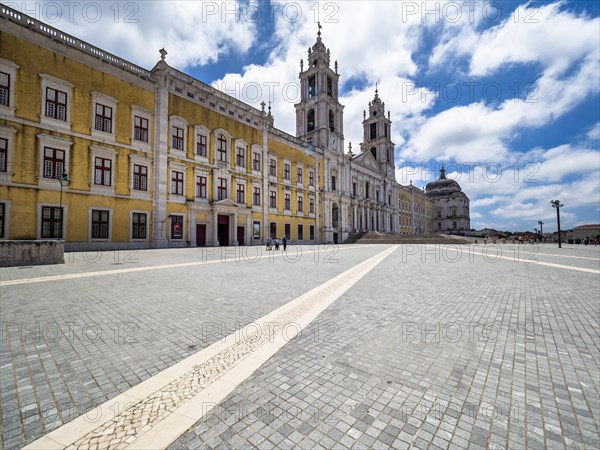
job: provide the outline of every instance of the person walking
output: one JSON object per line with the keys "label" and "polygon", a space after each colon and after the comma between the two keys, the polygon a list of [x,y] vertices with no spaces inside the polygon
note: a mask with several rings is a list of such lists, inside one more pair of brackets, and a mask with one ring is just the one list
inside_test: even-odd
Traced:
{"label": "person walking", "polygon": [[268,236],[266,240],[266,250],[269,251],[271,250],[272,243],[271,242],[271,238]]}
{"label": "person walking", "polygon": [[280,243],[279,238],[275,238],[275,249],[276,251],[280,249],[279,248]]}
{"label": "person walking", "polygon": [[283,249],[283,251],[286,251],[287,243],[287,237],[284,235],[282,239]]}

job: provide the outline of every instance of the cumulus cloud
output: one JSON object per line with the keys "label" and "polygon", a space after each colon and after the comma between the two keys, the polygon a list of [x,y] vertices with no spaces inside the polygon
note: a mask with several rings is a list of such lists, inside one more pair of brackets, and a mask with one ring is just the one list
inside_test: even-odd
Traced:
{"label": "cumulus cloud", "polygon": [[55,2],[45,0],[37,1],[2,2],[7,5],[34,17],[107,51],[148,69],[152,68],[160,58],[158,50],[164,47],[169,53],[166,59],[170,65],[182,69],[214,62],[231,52],[246,53],[255,42],[256,34],[256,25],[252,20],[236,20],[236,13],[242,19],[240,5],[234,1],[209,2],[168,1],[120,2]]}

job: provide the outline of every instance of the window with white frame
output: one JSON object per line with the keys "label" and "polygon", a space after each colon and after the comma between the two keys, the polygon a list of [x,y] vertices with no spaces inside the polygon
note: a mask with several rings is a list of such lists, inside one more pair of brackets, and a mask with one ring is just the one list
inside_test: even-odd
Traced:
{"label": "window with white frame", "polygon": [[132,212],[131,219],[131,240],[143,240],[147,239],[147,213],[136,212]]}
{"label": "window with white frame", "polygon": [[254,171],[260,172],[261,170],[261,156],[259,152],[253,152],[252,169]]}
{"label": "window with white frame", "polygon": [[271,158],[269,162],[269,175],[275,177],[277,176],[277,160],[273,158]]}
{"label": "window with white frame", "polygon": [[91,214],[91,239],[109,239],[110,221],[110,211],[106,210],[92,209]]}
{"label": "window with white frame", "polygon": [[70,128],[71,124],[71,111],[72,91],[73,85],[67,81],[55,77],[47,74],[40,74],[42,81],[42,101],[41,122],[49,125],[53,125],[62,128]]}
{"label": "window with white frame", "polygon": [[289,193],[285,193],[287,194],[284,194],[284,209],[289,211],[290,209],[291,211],[291,196]]}
{"label": "window with white frame", "polygon": [[148,110],[135,105],[131,105],[132,117],[132,146],[140,149],[146,151],[150,150],[152,116],[152,113]]}
{"label": "window with white frame", "polygon": [[187,121],[181,117],[175,116],[170,116],[170,144],[171,150],[182,152],[186,152],[187,126]]}
{"label": "window with white frame", "polygon": [[260,206],[261,204],[261,191],[260,187],[253,187],[253,205],[256,206]]}
{"label": "window with white frame", "polygon": [[314,171],[310,170],[309,173],[309,186],[313,187],[315,184],[315,180]]}
{"label": "window with white frame", "polygon": [[63,228],[63,211],[60,207],[46,206],[42,206],[41,211],[41,238],[46,239],[58,239],[62,238]]}
{"label": "window with white frame", "polygon": [[61,177],[65,170],[65,151],[63,150],[48,147],[44,147],[43,176],[46,178],[57,179]]}
{"label": "window with white frame", "polygon": [[92,145],[91,147],[91,163],[92,169],[91,174],[92,180],[91,187],[93,192],[106,194],[107,193],[114,193],[115,183],[114,183],[116,154],[115,150],[108,148]]}
{"label": "window with white frame", "polygon": [[297,183],[299,184],[303,184],[303,167],[299,166],[297,168]]}
{"label": "window with white frame", "polygon": [[218,178],[217,189],[217,199],[219,200],[223,200],[228,198],[227,189],[227,179],[225,178]]}
{"label": "window with white frame", "polygon": [[216,145],[216,160],[222,162],[228,162],[228,137],[223,133],[221,132],[217,134]]}
{"label": "window with white frame", "polygon": [[277,208],[277,193],[275,190],[271,190],[270,193],[270,208]]}
{"label": "window with white frame", "polygon": [[309,200],[309,214],[314,214],[315,212],[315,199],[312,197],[310,197]]}
{"label": "window with white frame", "polygon": [[204,199],[208,198],[207,197],[207,176],[197,175],[196,178],[196,197]]}
{"label": "window with white frame", "polygon": [[[38,186],[52,189],[58,186],[56,178],[60,177],[65,173],[69,174],[70,149],[72,142],[64,138],[43,134],[38,134],[37,137],[39,144],[39,165]],[[11,137],[8,141],[9,152],[8,150],[9,164],[11,153]],[[0,135],[8,129],[0,126]],[[9,134],[3,134],[3,137],[12,136],[9,129]]]}
{"label": "window with white frame", "polygon": [[17,73],[19,66],[10,61],[0,57],[0,110],[2,110],[3,114],[12,117],[14,116],[15,104],[15,89]]}
{"label": "window with white frame", "polygon": [[12,161],[12,157],[13,137],[16,130],[11,127],[0,125],[0,174],[1,172],[0,181],[7,183],[10,181],[13,172]]}
{"label": "window with white frame", "polygon": [[236,198],[237,203],[242,204],[246,203],[245,202],[245,185],[242,183],[238,183],[237,185]]}
{"label": "window with white frame", "polygon": [[208,140],[207,136],[203,134],[197,133],[196,136],[196,154],[197,156],[206,157],[208,156]]}
{"label": "window with white frame", "polygon": [[115,125],[117,100],[107,95],[97,92],[92,92],[93,117],[92,132],[92,136],[106,138],[114,139],[115,133]]}
{"label": "window with white frame", "polygon": [[239,167],[245,167],[246,161],[246,148],[238,145],[236,148],[236,165]]}
{"label": "window with white frame", "polygon": [[284,179],[286,180],[290,180],[291,178],[291,164],[289,163],[284,163]]}
{"label": "window with white frame", "polygon": [[133,164],[133,190],[146,191],[148,190],[148,166],[140,164]]}
{"label": "window with white frame", "polygon": [[304,197],[301,195],[298,196],[297,205],[297,210],[300,214],[301,213],[304,211]]}
{"label": "window with white frame", "polygon": [[171,194],[176,195],[184,195],[184,172],[177,170],[171,170]]}

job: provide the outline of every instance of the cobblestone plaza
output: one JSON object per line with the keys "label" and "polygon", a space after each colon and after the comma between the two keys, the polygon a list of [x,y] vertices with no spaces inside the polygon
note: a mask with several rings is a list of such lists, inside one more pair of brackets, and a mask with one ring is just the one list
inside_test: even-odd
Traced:
{"label": "cobblestone plaza", "polygon": [[445,245],[403,245],[290,246],[287,252],[266,252],[263,247],[209,248],[67,253],[65,265],[0,268],[2,448],[302,448],[529,449],[598,448],[600,419],[599,248],[579,246]]}

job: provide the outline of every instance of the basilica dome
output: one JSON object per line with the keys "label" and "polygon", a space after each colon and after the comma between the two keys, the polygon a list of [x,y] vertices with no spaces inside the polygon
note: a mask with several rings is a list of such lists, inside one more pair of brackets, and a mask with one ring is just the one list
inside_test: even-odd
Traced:
{"label": "basilica dome", "polygon": [[446,178],[445,169],[442,167],[440,171],[440,177],[436,180],[427,184],[426,187],[426,191],[427,195],[431,197],[442,196],[447,196],[453,193],[462,192],[460,185],[454,180]]}

